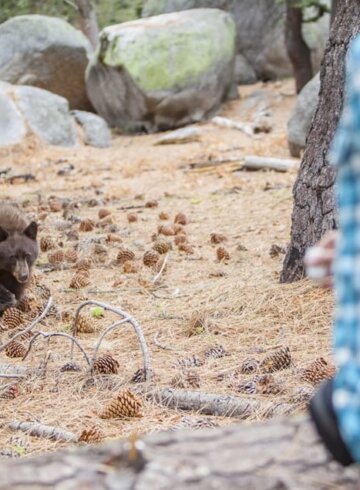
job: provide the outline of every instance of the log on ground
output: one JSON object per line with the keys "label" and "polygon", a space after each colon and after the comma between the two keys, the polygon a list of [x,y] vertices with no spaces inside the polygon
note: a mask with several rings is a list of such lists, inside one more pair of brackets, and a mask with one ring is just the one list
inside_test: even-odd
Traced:
{"label": "log on ground", "polygon": [[290,489],[323,490],[331,488],[354,489],[358,479],[358,469],[353,467],[344,469],[334,462],[326,452],[307,416],[301,416],[296,418],[285,418],[260,424],[238,425],[224,428],[200,431],[167,432],[153,435],[141,441],[123,442],[114,442],[104,445],[70,449],[33,458],[0,463],[0,490],[10,489],[15,490],[34,488],[62,490],[88,489],[105,490],[126,489],[149,490],[181,489],[200,490],[224,489],[228,490],[243,489],[261,490]]}

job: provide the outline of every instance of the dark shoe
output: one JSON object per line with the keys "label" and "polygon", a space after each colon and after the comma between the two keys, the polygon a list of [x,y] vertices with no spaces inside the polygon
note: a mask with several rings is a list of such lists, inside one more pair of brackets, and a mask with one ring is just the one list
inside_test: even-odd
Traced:
{"label": "dark shoe", "polygon": [[309,408],[312,419],[324,444],[335,460],[342,464],[344,466],[349,466],[355,462],[349,452],[340,434],[334,409],[332,403],[333,380],[323,382],[310,402]]}

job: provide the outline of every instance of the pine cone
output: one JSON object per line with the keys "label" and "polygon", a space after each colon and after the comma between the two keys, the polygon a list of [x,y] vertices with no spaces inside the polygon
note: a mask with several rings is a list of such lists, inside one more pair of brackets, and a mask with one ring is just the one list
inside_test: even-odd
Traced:
{"label": "pine cone", "polygon": [[65,260],[72,263],[76,263],[78,259],[78,255],[75,249],[70,249],[65,252]]}
{"label": "pine cone", "polygon": [[73,362],[69,362],[65,364],[60,368],[60,372],[80,372],[81,370],[80,366],[77,364]]}
{"label": "pine cone", "polygon": [[242,374],[250,374],[256,372],[258,369],[258,363],[255,359],[251,358],[249,358],[244,360],[240,368],[241,375]]}
{"label": "pine cone", "polygon": [[78,316],[76,326],[76,331],[79,333],[93,333],[95,330],[93,318],[89,315],[80,313]]}
{"label": "pine cone", "polygon": [[155,266],[158,261],[160,257],[160,254],[154,250],[150,250],[145,252],[143,258],[143,262],[145,266],[150,267]]}
{"label": "pine cone", "polygon": [[24,323],[24,317],[22,311],[16,307],[10,307],[4,311],[3,315],[1,319],[4,329],[13,329],[17,327],[18,327]]}
{"label": "pine cone", "polygon": [[128,213],[127,218],[127,219],[129,223],[133,223],[138,221],[138,215],[135,213]]}
{"label": "pine cone", "polygon": [[162,210],[159,214],[159,219],[162,220],[168,220],[169,218],[169,214],[163,211]]}
{"label": "pine cone", "polygon": [[5,349],[5,353],[8,357],[13,358],[17,358],[24,357],[27,351],[26,347],[21,343],[16,340],[10,343]]}
{"label": "pine cone", "polygon": [[178,250],[184,252],[189,255],[190,255],[194,254],[194,250],[192,246],[190,244],[184,243],[180,243],[178,246]]}
{"label": "pine cone", "polygon": [[4,390],[0,392],[0,398],[9,400],[14,399],[19,396],[20,392],[19,384],[16,383],[9,386]]}
{"label": "pine cone", "polygon": [[[17,336],[16,341],[21,343],[30,340],[33,336],[34,335],[31,331],[27,331],[29,332],[24,333],[18,337]],[[20,333],[21,333],[22,329],[18,329],[20,330],[11,331],[11,334],[9,334],[10,339],[11,338]]]}
{"label": "pine cone", "polygon": [[132,250],[125,248],[123,248],[119,250],[117,257],[117,262],[121,264],[123,264],[126,262],[135,260],[135,254]]}
{"label": "pine cone", "polygon": [[136,273],[139,271],[139,267],[134,263],[130,261],[127,261],[123,263],[123,267],[122,269],[124,274]]}
{"label": "pine cone", "polygon": [[174,241],[175,245],[179,246],[180,245],[186,244],[187,240],[187,236],[182,234],[180,235],[176,235],[174,239]]}
{"label": "pine cone", "polygon": [[137,397],[129,390],[124,390],[115,396],[105,408],[100,415],[100,417],[105,419],[112,418],[135,417],[141,417],[142,401]]}
{"label": "pine cone", "polygon": [[335,374],[336,370],[334,366],[330,363],[326,361],[323,357],[321,357],[315,360],[304,369],[300,378],[301,381],[307,382],[315,386],[324,380],[332,378]]}
{"label": "pine cone", "polygon": [[290,400],[292,403],[301,404],[308,403],[312,397],[314,393],[314,388],[312,387],[307,386],[303,386],[296,389],[295,390],[292,395]]}
{"label": "pine cone", "polygon": [[62,202],[58,199],[53,199],[49,201],[49,207],[52,212],[59,212],[61,211],[63,207]]}
{"label": "pine cone", "polygon": [[146,381],[145,378],[145,372],[144,368],[139,368],[134,374],[131,380],[131,382],[136,383],[141,383]]}
{"label": "pine cone", "polygon": [[49,236],[42,236],[40,240],[40,248],[42,252],[46,252],[47,251],[55,248],[55,245],[51,237]]}
{"label": "pine cone", "polygon": [[200,358],[194,355],[188,358],[178,359],[177,364],[177,366],[179,366],[183,368],[198,367],[203,365],[204,363],[203,359]]}
{"label": "pine cone", "polygon": [[205,358],[215,358],[215,359],[224,357],[228,355],[228,354],[222,345],[217,344],[213,346],[206,350],[204,354]]}
{"label": "pine cone", "polygon": [[71,279],[69,287],[72,289],[80,289],[89,285],[90,281],[88,275],[83,271],[79,271],[81,272],[76,272],[72,279]]}
{"label": "pine cone", "polygon": [[48,262],[52,264],[57,264],[62,263],[65,259],[65,255],[63,250],[59,249],[50,254],[49,252],[48,257]]}
{"label": "pine cone", "polygon": [[211,233],[210,238],[211,243],[214,244],[219,244],[224,242],[228,240],[227,239],[225,236],[226,235],[215,233]]}
{"label": "pine cone", "polygon": [[113,234],[115,233],[111,233],[107,235],[106,240],[107,243],[121,243],[123,242],[122,238],[117,235]]}
{"label": "pine cone", "polygon": [[230,255],[228,251],[223,247],[219,247],[216,252],[217,253],[217,257],[218,261],[226,261],[230,260]]}
{"label": "pine cone", "polygon": [[171,243],[168,242],[163,240],[159,240],[154,243],[152,248],[157,252],[160,254],[166,254],[172,247]]}
{"label": "pine cone", "polygon": [[269,253],[270,257],[274,258],[279,256],[280,254],[284,254],[286,253],[286,249],[284,247],[274,244],[273,244],[270,249]]}
{"label": "pine cone", "polygon": [[102,354],[102,355],[98,357],[94,364],[93,369],[94,373],[99,374],[116,374],[118,373],[119,365],[118,361],[113,358],[110,354]]}
{"label": "pine cone", "polygon": [[98,212],[98,216],[100,220],[101,220],[106,217],[111,215],[112,214],[110,210],[105,208],[101,208]]}
{"label": "pine cone", "polygon": [[181,212],[175,216],[174,223],[182,225],[184,225],[188,224],[188,220],[185,214]]}
{"label": "pine cone", "polygon": [[292,360],[290,351],[288,347],[284,347],[286,348],[281,348],[276,350],[264,358],[259,367],[262,372],[266,373],[270,373],[288,368],[291,364]]}
{"label": "pine cone", "polygon": [[83,271],[89,271],[91,267],[91,260],[86,258],[84,258],[79,260],[78,260],[75,265],[75,269],[76,268],[78,272]]}
{"label": "pine cone", "polygon": [[90,219],[85,219],[81,221],[79,226],[79,230],[83,232],[88,232],[94,230],[95,226],[93,221]]}
{"label": "pine cone", "polygon": [[186,235],[186,232],[183,226],[179,224],[174,224],[173,230],[174,228],[175,235]]}
{"label": "pine cone", "polygon": [[267,374],[265,375],[259,376],[255,379],[256,383],[256,387],[257,393],[265,395],[276,395],[282,392],[282,388],[281,387],[275,380],[272,375]]}
{"label": "pine cone", "polygon": [[158,207],[159,204],[157,200],[150,200],[145,203],[145,207],[148,208],[154,208]]}
{"label": "pine cone", "polygon": [[21,299],[18,303],[17,306],[18,309],[25,313],[29,313],[35,311],[37,313],[40,307],[35,295],[29,292],[28,291]]}
{"label": "pine cone", "polygon": [[158,229],[158,233],[161,234],[165,236],[173,236],[175,235],[175,231],[173,227],[165,225],[159,225]]}
{"label": "pine cone", "polygon": [[257,392],[257,387],[256,382],[252,381],[243,381],[239,383],[234,387],[239,393],[246,394],[256,394]]}
{"label": "pine cone", "polygon": [[95,443],[100,441],[105,437],[103,431],[98,427],[95,426],[88,429],[84,429],[81,433],[78,440],[79,442],[90,443]]}

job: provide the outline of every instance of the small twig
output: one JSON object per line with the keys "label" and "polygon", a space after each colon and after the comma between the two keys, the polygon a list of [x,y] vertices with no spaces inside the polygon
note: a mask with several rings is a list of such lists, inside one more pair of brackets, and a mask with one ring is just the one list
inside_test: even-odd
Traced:
{"label": "small twig", "polygon": [[77,339],[71,335],[66,333],[58,332],[46,333],[41,331],[37,331],[37,332],[34,337],[33,337],[29,343],[28,349],[24,356],[23,356],[22,360],[25,360],[28,355],[30,352],[33,344],[38,337],[41,336],[45,339],[49,339],[52,337],[63,337],[67,338],[72,341],[72,345],[76,345],[83,354],[85,358],[88,365],[90,366],[90,360],[86,352]]}
{"label": "small twig", "polygon": [[161,276],[166,267],[168,261],[169,255],[170,254],[167,254],[164,259],[160,270],[156,276],[151,280],[152,284],[156,284],[156,283]]}
{"label": "small twig", "polygon": [[[93,305],[98,306],[114,313],[122,317],[127,322],[131,324],[138,338],[141,348],[144,360],[144,366],[145,380],[148,381],[151,379],[151,360],[149,352],[144,335],[140,326],[137,322],[132,316],[125,312],[120,309],[99,301],[88,300],[84,302],[77,308],[74,321],[73,332],[72,331],[74,338],[77,332],[77,327],[78,317],[81,311],[85,306],[89,305]],[[72,344],[71,356],[73,351],[73,346]],[[97,349],[101,345],[98,343]],[[110,326],[113,327],[114,325]]]}
{"label": "small twig", "polygon": [[8,427],[12,430],[16,431],[19,430],[27,433],[31,436],[34,436],[48,439],[57,441],[72,442],[78,442],[78,436],[71,432],[67,431],[54,427],[41,424],[34,422],[27,422],[13,421],[8,424]]}
{"label": "small twig", "polygon": [[11,185],[15,180],[19,179],[23,179],[25,183],[31,180],[34,181],[36,180],[34,175],[29,173],[27,174],[22,174],[16,175],[9,177],[6,178],[6,182],[10,183]]}
{"label": "small twig", "polygon": [[1,352],[11,343],[19,337],[31,331],[47,314],[51,307],[53,303],[53,300],[51,296],[50,296],[48,300],[47,304],[41,314],[27,327],[23,330],[22,330],[12,337],[9,341],[4,344],[0,346],[0,352]]}
{"label": "small twig", "polygon": [[21,379],[25,378],[25,375],[15,374],[11,375],[7,374],[0,374],[0,378],[10,379],[11,378],[16,378]]}
{"label": "small twig", "polygon": [[116,209],[120,210],[124,210],[141,209],[145,209],[146,207],[146,205],[144,204],[142,205],[135,205],[123,206]]}
{"label": "small twig", "polygon": [[156,346],[164,350],[174,351],[172,350],[175,350],[159,342],[158,338],[161,333],[161,331],[158,331],[154,336],[153,341]]}

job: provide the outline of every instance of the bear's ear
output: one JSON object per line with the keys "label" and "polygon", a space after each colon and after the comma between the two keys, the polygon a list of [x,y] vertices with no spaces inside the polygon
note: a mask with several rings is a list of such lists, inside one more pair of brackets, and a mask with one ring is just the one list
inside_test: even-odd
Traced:
{"label": "bear's ear", "polygon": [[8,236],[8,234],[4,229],[0,227],[0,242],[5,241]]}
{"label": "bear's ear", "polygon": [[27,227],[24,231],[24,235],[33,240],[36,240],[38,227],[37,223],[34,221],[32,221]]}

